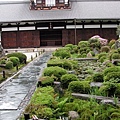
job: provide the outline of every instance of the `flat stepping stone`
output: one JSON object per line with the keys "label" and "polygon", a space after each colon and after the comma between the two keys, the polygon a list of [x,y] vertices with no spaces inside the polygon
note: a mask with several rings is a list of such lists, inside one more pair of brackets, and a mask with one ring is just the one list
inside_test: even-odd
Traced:
{"label": "flat stepping stone", "polygon": [[[114,98],[101,96],[94,95],[86,94],[72,93],[72,96],[85,100],[91,99],[91,98],[95,99],[99,102],[103,101],[102,102],[108,101],[109,102],[114,101]],[[116,101],[118,102],[115,104],[120,105],[120,101]]]}
{"label": "flat stepping stone", "polygon": [[90,85],[90,87],[100,87],[104,84],[101,82],[91,82]]}

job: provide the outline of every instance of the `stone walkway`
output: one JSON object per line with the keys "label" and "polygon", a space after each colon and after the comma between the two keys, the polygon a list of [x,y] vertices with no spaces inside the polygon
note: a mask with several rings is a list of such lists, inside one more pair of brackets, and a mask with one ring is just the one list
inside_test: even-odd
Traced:
{"label": "stone walkway", "polygon": [[34,91],[36,87],[36,82],[37,84],[38,77],[40,77],[44,68],[46,67],[46,63],[51,56],[51,53],[53,52],[45,52],[44,54],[38,57],[33,61],[31,62],[18,73],[17,77],[15,77],[10,79],[6,82],[0,86],[0,120],[18,120],[18,119],[20,115],[24,110],[25,107],[28,103],[30,99],[32,94]]}

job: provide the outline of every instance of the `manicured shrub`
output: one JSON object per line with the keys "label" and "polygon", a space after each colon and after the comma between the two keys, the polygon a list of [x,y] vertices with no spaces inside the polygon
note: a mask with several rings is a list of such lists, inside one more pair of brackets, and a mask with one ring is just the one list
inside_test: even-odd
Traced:
{"label": "manicured shrub", "polygon": [[115,83],[107,82],[107,83],[99,88],[99,92],[104,96],[109,96],[110,97],[114,96],[117,88],[117,84]]}
{"label": "manicured shrub", "polygon": [[90,49],[89,47],[83,47],[82,49],[82,46],[79,50],[79,53],[84,54],[82,53],[87,53],[91,50]]}
{"label": "manicured shrub", "polygon": [[5,68],[8,69],[12,69],[13,67],[13,62],[11,61],[7,61],[6,64]]}
{"label": "manicured shrub", "polygon": [[4,59],[3,58],[0,62],[0,64],[6,64],[6,60]]}
{"label": "manicured shrub", "polygon": [[114,43],[111,47],[111,49],[115,49],[115,45]]}
{"label": "manicured shrub", "polygon": [[56,66],[54,67],[48,67],[44,69],[43,74],[45,76],[55,76],[59,81],[61,77],[61,76],[67,73],[68,72],[64,69],[60,67]]}
{"label": "manicured shrub", "polygon": [[103,56],[107,56],[108,54],[104,52],[103,52],[98,55],[98,59],[99,59]]}
{"label": "manicured shrub", "polygon": [[111,66],[113,67],[109,67],[105,69],[104,69],[103,73],[105,77],[108,73],[116,72],[120,72],[120,67],[118,66]]}
{"label": "manicured shrub", "polygon": [[64,46],[70,48],[70,50],[73,50],[76,46],[72,44],[68,44]]}
{"label": "manicured shrub", "polygon": [[47,67],[53,66],[57,66],[62,67],[63,65],[63,59],[50,59],[47,63]]}
{"label": "manicured shrub", "polygon": [[73,70],[74,69],[78,68],[78,61],[73,60],[69,60],[72,65]]}
{"label": "manicured shrub", "polygon": [[78,79],[76,75],[72,74],[66,74],[62,76],[60,82],[61,80],[61,83],[63,87],[64,88],[68,88],[69,83],[72,81],[78,81]]}
{"label": "manicured shrub", "polygon": [[116,40],[112,39],[113,40],[109,40],[111,41],[107,44],[111,47],[114,43],[115,45]]}
{"label": "manicured shrub", "polygon": [[61,48],[53,52],[53,56],[60,57],[62,59],[66,58],[70,58],[71,56],[70,51],[69,51],[66,49]]}
{"label": "manicured shrub", "polygon": [[89,93],[90,92],[89,89],[90,91],[90,86],[89,81],[73,81],[69,83],[68,90],[72,92],[81,93]]}
{"label": "manicured shrub", "polygon": [[101,52],[106,52],[107,54],[110,50],[110,47],[108,46],[102,46],[101,48]]}
{"label": "manicured shrub", "polygon": [[107,74],[104,78],[105,81],[108,81],[113,78],[114,79],[118,78],[119,80],[120,78],[120,72],[111,72]]}
{"label": "manicured shrub", "polygon": [[52,77],[48,76],[42,76],[44,77],[40,77],[38,82],[38,86],[44,86],[42,87],[48,86],[52,86],[54,81],[54,79]]}
{"label": "manicured shrub", "polygon": [[92,51],[89,52],[93,55],[91,56],[95,56],[95,53]]}
{"label": "manicured shrub", "polygon": [[67,70],[71,70],[72,68],[72,63],[68,60],[64,60],[63,63],[63,68]]}
{"label": "manicured shrub", "polygon": [[78,44],[79,47],[82,48],[90,46],[89,42],[87,41],[80,41]]}
{"label": "manicured shrub", "polygon": [[47,67],[54,66],[58,66],[68,70],[70,70],[74,68],[78,65],[78,62],[72,60],[64,59],[50,59],[47,63]]}
{"label": "manicured shrub", "polygon": [[120,48],[117,49],[117,50],[120,55]]}
{"label": "manicured shrub", "polygon": [[104,81],[103,78],[103,73],[97,73],[93,74],[93,81],[96,82],[103,82]]}
{"label": "manicured shrub", "polygon": [[19,58],[17,57],[9,57],[9,60],[13,62],[13,66],[19,65],[20,63]]}
{"label": "manicured shrub", "polygon": [[84,52],[81,56],[83,57],[81,58],[84,58],[88,55],[85,53]]}
{"label": "manicured shrub", "polygon": [[115,91],[115,95],[118,97],[120,97],[120,83],[117,83],[116,87],[117,86]]}
{"label": "manicured shrub", "polygon": [[118,53],[113,53],[112,56],[111,60],[112,59],[120,59],[120,54]]}
{"label": "manicured shrub", "polygon": [[20,61],[20,63],[26,63],[27,56],[24,54],[19,52],[15,52],[13,53],[7,54],[7,57],[18,57]]}
{"label": "manicured shrub", "polygon": [[106,56],[102,56],[99,60],[102,64],[107,58]]}

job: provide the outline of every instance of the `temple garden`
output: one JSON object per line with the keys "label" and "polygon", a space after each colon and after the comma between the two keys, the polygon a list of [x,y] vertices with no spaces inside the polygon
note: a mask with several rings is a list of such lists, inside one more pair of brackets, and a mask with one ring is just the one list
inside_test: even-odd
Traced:
{"label": "temple garden", "polygon": [[[29,117],[35,119],[39,118],[44,119],[48,119],[53,120],[58,119],[62,119],[93,120],[120,120],[120,109],[119,105],[120,89],[120,65],[119,61],[120,57],[120,48],[116,48],[116,40],[112,40],[108,42],[106,39],[103,39],[98,36],[94,36],[87,41],[81,41],[76,45],[68,44],[64,47],[58,49],[52,53],[52,57],[48,60],[47,65],[37,83],[37,88],[23,114],[29,113]],[[23,115],[20,119],[24,119]]]}
{"label": "temple garden", "polygon": [[[48,119],[53,120],[60,119],[65,120],[63,119],[93,120],[120,120],[120,109],[119,105],[120,89],[120,49],[118,46],[120,40],[111,40],[109,41],[98,36],[94,36],[87,41],[81,41],[76,45],[68,44],[64,47],[58,49],[52,53],[52,57],[48,60],[47,64],[47,68],[45,68],[37,83],[37,87],[29,103],[26,107],[20,120],[30,118],[34,120],[37,120],[37,118],[44,119]],[[26,118],[26,114],[28,115]]]}

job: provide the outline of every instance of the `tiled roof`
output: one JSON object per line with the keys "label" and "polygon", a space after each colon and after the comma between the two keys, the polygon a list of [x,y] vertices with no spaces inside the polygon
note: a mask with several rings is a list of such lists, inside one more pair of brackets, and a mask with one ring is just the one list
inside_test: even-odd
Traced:
{"label": "tiled roof", "polygon": [[47,20],[70,19],[74,19],[74,18],[83,20],[86,19],[120,19],[120,1],[114,0],[115,1],[109,0],[110,1],[100,0],[102,1],[96,0],[92,0],[92,2],[87,2],[80,0],[71,0],[71,9],[61,10],[30,10],[29,8],[29,4],[28,2],[22,3],[18,3],[0,4],[0,22],[10,22],[27,21],[31,21],[35,20],[36,21],[43,20]]}

